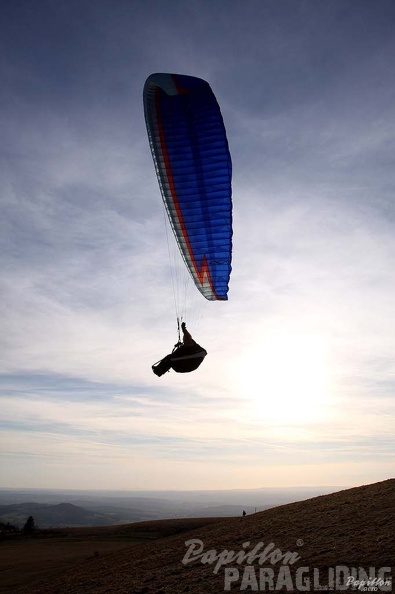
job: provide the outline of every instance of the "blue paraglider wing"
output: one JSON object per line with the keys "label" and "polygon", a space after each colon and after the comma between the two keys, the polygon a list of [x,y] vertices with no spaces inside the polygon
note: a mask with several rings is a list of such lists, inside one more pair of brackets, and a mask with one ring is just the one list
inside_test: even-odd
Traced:
{"label": "blue paraglider wing", "polygon": [[231,179],[232,165],[223,120],[217,101],[208,83],[201,79],[189,76],[170,74],[152,74],[146,81],[144,89],[144,109],[149,140],[164,203],[181,253],[198,289],[209,300],[226,300],[231,269],[232,226]]}

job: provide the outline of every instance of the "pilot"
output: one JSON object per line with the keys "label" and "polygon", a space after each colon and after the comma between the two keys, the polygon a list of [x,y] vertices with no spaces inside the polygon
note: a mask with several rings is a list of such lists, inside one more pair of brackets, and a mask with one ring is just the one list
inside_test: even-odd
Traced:
{"label": "pilot", "polygon": [[196,370],[202,362],[207,354],[207,351],[197,344],[187,329],[184,321],[181,325],[181,327],[183,334],[183,342],[178,342],[171,353],[153,365],[152,366],[153,372],[159,377],[172,369],[179,373],[187,373]]}

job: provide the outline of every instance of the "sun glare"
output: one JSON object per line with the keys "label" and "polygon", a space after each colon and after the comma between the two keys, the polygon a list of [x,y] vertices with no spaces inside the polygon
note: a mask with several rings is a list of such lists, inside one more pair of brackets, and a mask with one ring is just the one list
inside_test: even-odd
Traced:
{"label": "sun glare", "polygon": [[245,354],[241,362],[239,385],[249,413],[252,418],[287,424],[320,421],[325,415],[324,406],[328,401],[330,388],[327,358],[324,345],[317,337],[306,335],[284,335],[264,339],[264,343],[257,346]]}

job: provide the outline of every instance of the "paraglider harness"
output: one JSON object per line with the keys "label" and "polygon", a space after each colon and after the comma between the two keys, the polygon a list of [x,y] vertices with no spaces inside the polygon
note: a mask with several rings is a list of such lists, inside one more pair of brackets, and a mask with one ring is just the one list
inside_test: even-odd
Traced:
{"label": "paraglider harness", "polygon": [[196,370],[202,362],[207,354],[207,351],[199,345],[192,339],[194,345],[186,346],[180,339],[180,334],[178,335],[179,340],[175,345],[171,354],[168,355],[153,365],[152,366],[153,372],[159,377],[172,369],[178,373],[187,373]]}

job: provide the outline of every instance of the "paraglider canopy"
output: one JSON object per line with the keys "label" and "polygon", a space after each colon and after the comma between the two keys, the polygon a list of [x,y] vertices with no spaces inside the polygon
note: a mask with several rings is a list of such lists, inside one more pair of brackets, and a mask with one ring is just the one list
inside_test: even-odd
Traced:
{"label": "paraglider canopy", "polygon": [[185,75],[158,73],[149,76],[143,89],[145,117],[150,146],[165,207],[182,256],[198,290],[209,300],[226,300],[231,269],[232,211],[231,194],[231,161],[224,124],[218,103],[208,83],[202,79]]}

